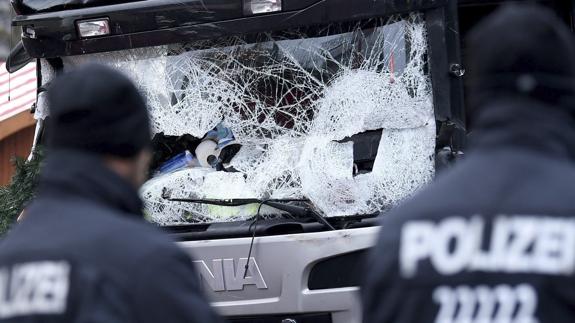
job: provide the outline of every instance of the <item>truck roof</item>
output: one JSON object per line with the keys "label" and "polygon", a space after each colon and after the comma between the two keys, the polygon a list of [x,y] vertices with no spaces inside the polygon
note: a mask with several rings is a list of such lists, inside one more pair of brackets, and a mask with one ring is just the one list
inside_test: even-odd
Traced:
{"label": "truck roof", "polygon": [[54,1],[38,0],[12,0],[13,7],[18,14],[30,14],[68,10],[94,7],[118,4],[125,3],[147,1],[145,0],[86,0],[80,2],[76,0],[58,0]]}
{"label": "truck roof", "polygon": [[[243,34],[250,34],[303,26],[321,25],[337,22],[366,19],[442,7],[448,0],[427,0],[407,1],[385,0],[381,1],[365,0],[282,0],[282,11],[263,14],[245,14],[243,1],[217,0],[145,0],[141,1],[127,0],[86,0],[81,8],[67,11],[80,5],[66,6],[67,3],[78,2],[71,0],[16,0],[15,6],[20,5],[20,14],[14,18],[13,25],[23,26],[23,42],[27,52],[34,58],[48,58],[162,45],[204,39],[210,39]],[[78,22],[93,19],[109,19],[109,35],[92,38],[83,38],[79,36],[77,29]],[[30,7],[33,2],[43,11],[27,15],[23,10]],[[47,4],[41,7],[40,3],[50,3],[51,7],[62,11],[50,12]]]}
{"label": "truck roof", "polygon": [[[456,0],[415,0],[409,1],[387,0],[282,0],[282,11],[259,14],[245,14],[243,5],[251,0],[102,0],[84,0],[84,8],[29,14],[21,13],[13,19],[13,25],[22,27],[22,50],[13,52],[11,65],[34,58],[52,58],[55,65],[62,57],[191,42],[201,40],[284,31],[292,28],[324,26],[334,23],[351,23],[395,15],[404,15],[415,11],[422,12],[428,28],[429,51],[437,119],[442,122],[449,120],[463,129],[463,119],[460,77],[450,77],[450,66],[459,61],[459,40],[455,20],[457,8],[450,5]],[[110,29],[109,35],[88,38],[80,38],[77,26],[79,21],[108,19]],[[26,3],[47,3],[47,0],[12,0],[15,5]],[[50,4],[79,2],[71,0],[50,0]],[[21,51],[23,59],[15,59]]]}
{"label": "truck roof", "polygon": [[[50,1],[42,0],[12,0],[13,6],[17,14],[24,15],[71,10],[89,8],[127,3],[160,2],[157,0],[86,0],[82,1],[72,0],[54,0]],[[484,4],[489,2],[496,3],[504,2],[507,0],[457,0],[461,4],[479,3]],[[436,2],[432,0],[422,0],[414,2],[419,5],[425,5],[425,3]],[[215,1],[202,1],[209,5]],[[242,1],[228,1],[228,3],[238,3]],[[189,1],[193,3],[198,1]],[[161,3],[166,1],[160,0]],[[184,3],[187,1],[179,1]]]}

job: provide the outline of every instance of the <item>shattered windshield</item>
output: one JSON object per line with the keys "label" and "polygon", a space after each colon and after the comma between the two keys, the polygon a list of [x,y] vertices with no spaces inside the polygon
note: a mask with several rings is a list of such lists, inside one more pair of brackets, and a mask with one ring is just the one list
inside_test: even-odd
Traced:
{"label": "shattered windshield", "polygon": [[[67,68],[90,62],[104,63],[120,69],[130,75],[146,95],[153,123],[155,156],[152,177],[141,190],[149,219],[160,224],[222,222],[252,219],[259,205],[229,207],[167,201],[163,196],[167,189],[176,197],[207,199],[255,198],[264,199],[307,199],[323,215],[329,217],[368,214],[389,208],[432,178],[434,170],[435,125],[429,76],[427,72],[425,25],[419,15],[309,27],[278,32],[200,41],[167,46],[64,58]],[[276,216],[280,212],[266,206],[262,212],[266,218]]]}

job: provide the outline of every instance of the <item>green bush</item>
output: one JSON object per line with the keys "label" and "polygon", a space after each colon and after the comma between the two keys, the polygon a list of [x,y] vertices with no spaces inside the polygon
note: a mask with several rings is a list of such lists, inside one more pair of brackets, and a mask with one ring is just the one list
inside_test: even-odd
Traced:
{"label": "green bush", "polygon": [[19,158],[14,158],[15,173],[9,185],[5,187],[0,187],[0,236],[7,232],[27,203],[33,198],[35,191],[40,168],[40,164],[42,160],[42,153],[37,152],[29,163],[25,159]]}

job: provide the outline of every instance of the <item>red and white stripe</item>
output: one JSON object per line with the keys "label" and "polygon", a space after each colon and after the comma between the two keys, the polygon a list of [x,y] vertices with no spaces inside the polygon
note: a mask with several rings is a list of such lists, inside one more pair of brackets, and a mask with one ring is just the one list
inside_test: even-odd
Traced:
{"label": "red and white stripe", "polygon": [[36,80],[36,62],[27,65],[20,70],[10,75],[6,70],[5,63],[0,64],[0,121],[5,120],[23,111],[29,110],[31,106],[36,100],[37,81]]}

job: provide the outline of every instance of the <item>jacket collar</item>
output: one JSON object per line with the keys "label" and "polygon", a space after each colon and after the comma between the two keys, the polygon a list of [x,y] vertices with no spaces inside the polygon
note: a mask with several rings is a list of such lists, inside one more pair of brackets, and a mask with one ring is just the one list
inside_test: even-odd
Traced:
{"label": "jacket collar", "polygon": [[141,217],[143,205],[136,189],[120,176],[104,165],[101,157],[89,153],[67,150],[55,150],[47,152],[48,157],[42,169],[39,188],[39,196],[76,197],[87,199],[114,209]]}
{"label": "jacket collar", "polygon": [[565,158],[575,161],[575,115],[567,108],[548,105],[539,101],[515,97],[509,97],[496,100],[482,108],[477,118],[471,140],[471,148],[477,150],[485,150],[517,148],[527,149],[531,151],[548,155],[557,158]]}

